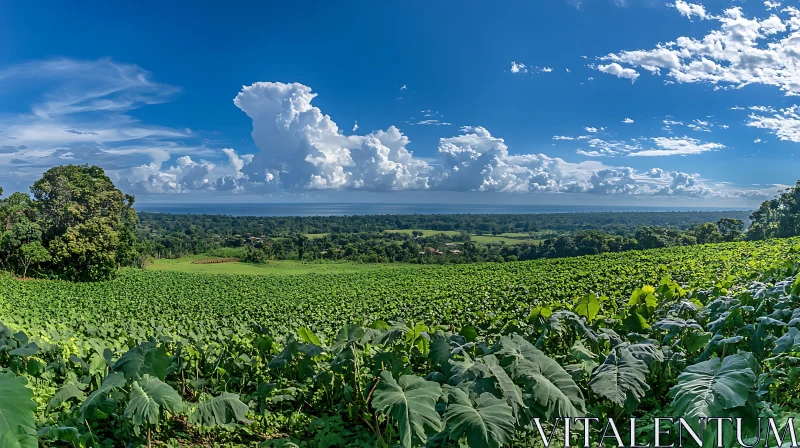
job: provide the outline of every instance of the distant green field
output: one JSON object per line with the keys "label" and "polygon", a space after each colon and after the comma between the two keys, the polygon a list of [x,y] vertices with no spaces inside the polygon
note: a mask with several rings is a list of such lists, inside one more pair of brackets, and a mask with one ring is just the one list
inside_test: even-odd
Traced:
{"label": "distant green field", "polygon": [[421,231],[424,237],[427,237],[439,234],[450,236],[454,236],[459,235],[460,231],[445,231],[437,230],[415,229],[404,229],[400,230],[385,230],[385,232],[390,233],[401,233],[411,235],[413,231]]}
{"label": "distant green field", "polygon": [[315,239],[322,238],[329,235],[328,233],[309,233],[304,235],[310,239]]}
{"label": "distant green field", "polygon": [[175,259],[158,259],[148,266],[147,270],[156,270],[192,273],[217,274],[270,275],[327,274],[350,273],[380,271],[402,268],[407,268],[412,265],[397,263],[386,264],[372,263],[368,264],[342,261],[343,262],[301,262],[290,260],[274,260],[264,264],[255,264],[238,262],[207,264],[195,264],[191,261],[209,259],[214,258],[204,255],[197,255]]}
{"label": "distant green field", "polygon": [[541,239],[527,239],[498,236],[474,235],[470,237],[472,241],[479,244],[499,244],[512,245],[524,243],[537,244],[541,242]]}

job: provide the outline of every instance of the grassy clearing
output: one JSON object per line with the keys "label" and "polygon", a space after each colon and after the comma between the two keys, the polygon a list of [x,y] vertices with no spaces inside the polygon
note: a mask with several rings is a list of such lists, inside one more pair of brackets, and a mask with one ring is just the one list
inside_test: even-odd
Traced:
{"label": "grassy clearing", "polygon": [[177,259],[162,259],[156,260],[146,268],[150,270],[154,270],[209,274],[272,275],[325,274],[353,273],[375,271],[382,271],[408,267],[408,264],[395,263],[389,264],[370,264],[350,262],[301,262],[289,260],[276,260],[263,264],[256,264],[237,262],[210,264],[192,264],[196,260],[214,259],[206,255],[196,255]]}
{"label": "grassy clearing", "polygon": [[411,235],[413,231],[420,231],[423,233],[423,237],[429,237],[434,235],[441,234],[449,236],[455,236],[461,233],[458,231],[445,231],[437,230],[415,229],[403,229],[399,230],[385,230],[385,232],[390,233],[399,233]]}
{"label": "grassy clearing", "polygon": [[329,235],[329,233],[306,233],[308,234],[303,234],[310,239],[317,239],[325,237]]}
{"label": "grassy clearing", "polygon": [[470,237],[472,241],[478,244],[499,244],[512,245],[524,243],[537,244],[541,242],[541,239],[529,239],[513,238],[498,236],[474,235]]}

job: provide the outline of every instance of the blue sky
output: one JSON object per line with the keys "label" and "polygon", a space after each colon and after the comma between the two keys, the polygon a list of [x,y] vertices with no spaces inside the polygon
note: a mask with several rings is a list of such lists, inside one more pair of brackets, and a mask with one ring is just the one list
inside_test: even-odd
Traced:
{"label": "blue sky", "polygon": [[77,8],[62,3],[3,2],[0,12],[0,114],[0,183],[7,191],[24,190],[48,167],[66,163],[100,164],[123,189],[146,201],[250,201],[291,200],[451,201],[549,203],[660,204],[724,206],[753,205],[798,180],[796,157],[800,140],[800,43],[800,10],[771,1],[553,0],[534,2],[310,2],[301,8],[290,2],[224,3],[224,7],[173,2],[169,4],[98,2]]}

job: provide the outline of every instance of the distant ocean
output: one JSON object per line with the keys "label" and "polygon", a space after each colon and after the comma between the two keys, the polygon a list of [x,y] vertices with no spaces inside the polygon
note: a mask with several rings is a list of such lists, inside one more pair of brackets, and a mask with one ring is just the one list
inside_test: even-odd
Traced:
{"label": "distant ocean", "polygon": [[728,208],[699,208],[628,206],[555,205],[507,205],[485,204],[444,204],[384,203],[168,203],[135,204],[138,211],[148,212],[182,214],[215,214],[241,216],[330,216],[375,215],[452,214],[527,214],[589,212],[646,212],[669,211],[715,211],[732,210]]}

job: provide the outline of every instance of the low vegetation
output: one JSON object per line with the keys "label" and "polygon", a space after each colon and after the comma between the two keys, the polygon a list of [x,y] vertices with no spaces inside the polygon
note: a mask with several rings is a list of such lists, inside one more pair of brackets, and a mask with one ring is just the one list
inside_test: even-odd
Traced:
{"label": "low vegetation", "polygon": [[[122,439],[144,445],[305,446],[468,446],[473,447],[538,446],[537,430],[529,424],[533,418],[571,417],[734,416],[774,416],[784,419],[800,410],[795,358],[800,352],[800,340],[796,337],[800,304],[796,240],[767,240],[517,263],[408,268],[376,273],[271,277],[213,276],[130,270],[109,282],[22,281],[0,276],[4,326],[0,326],[0,387],[0,413],[13,414],[15,431],[5,433],[8,446],[106,446]],[[754,428],[746,428],[746,437],[756,437]],[[602,427],[591,430],[597,439]],[[704,436],[713,439],[713,427]]]}
{"label": "low vegetation", "polygon": [[[319,447],[542,447],[542,432],[562,444],[582,440],[582,427],[568,433],[554,424],[554,417],[615,419],[624,440],[649,436],[653,428],[624,425],[628,418],[686,417],[705,446],[731,446],[737,436],[748,445],[783,446],[787,440],[763,443],[767,428],[757,426],[759,417],[772,417],[781,427],[800,412],[800,256],[798,186],[753,213],[749,229],[734,215],[683,226],[648,223],[617,235],[603,228],[546,236],[553,228],[532,228],[538,217],[512,227],[511,218],[461,217],[453,220],[460,228],[443,228],[437,217],[414,217],[405,223],[386,217],[353,218],[349,234],[333,219],[264,220],[292,231],[264,238],[191,224],[180,231],[153,227],[163,216],[138,225],[132,197],[122,195],[98,168],[69,166],[51,169],[32,188],[32,196],[17,193],[0,203],[0,259],[9,273],[0,273],[0,446],[17,448],[142,446]],[[698,425],[706,417],[743,417],[740,435],[725,427],[717,442],[718,427]],[[216,222],[216,226],[255,224],[226,217],[193,218],[194,222]],[[235,275],[245,268],[264,273],[277,263],[285,275]],[[170,240],[182,258],[160,257]],[[605,429],[586,422],[590,436],[599,441]],[[666,443],[693,444],[673,431]],[[580,218],[555,218],[566,226],[579,226]],[[449,263],[425,266],[420,257]],[[214,268],[229,275],[207,275]],[[416,264],[363,262],[384,260]],[[481,243],[472,237],[499,239]]]}

